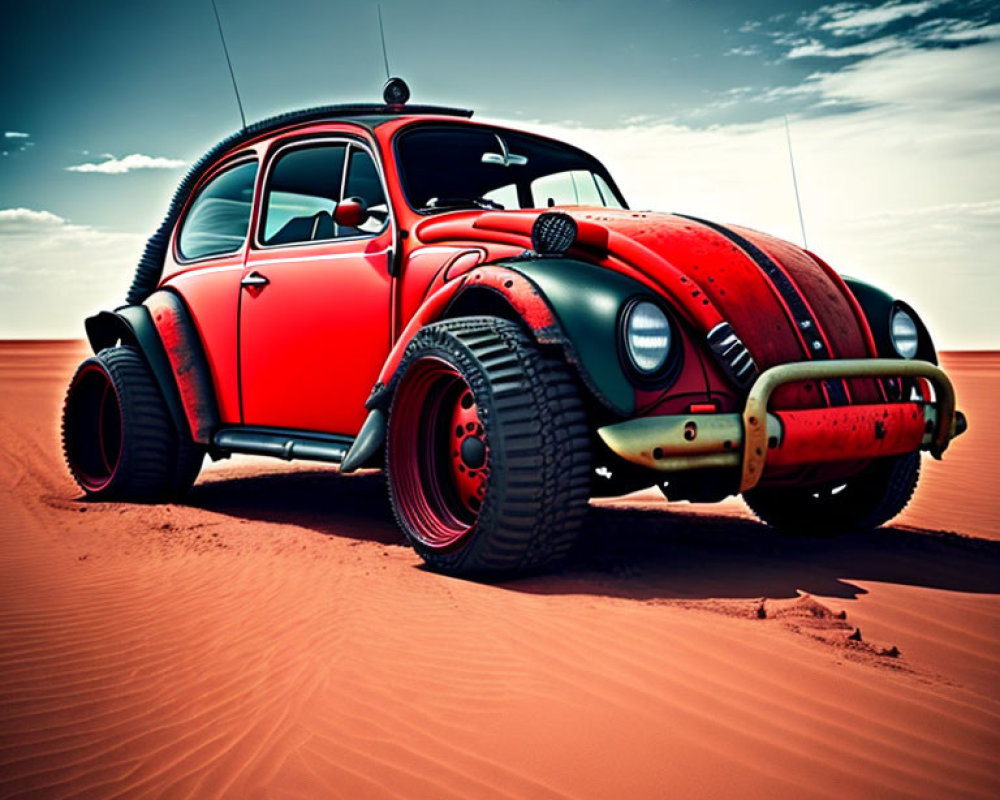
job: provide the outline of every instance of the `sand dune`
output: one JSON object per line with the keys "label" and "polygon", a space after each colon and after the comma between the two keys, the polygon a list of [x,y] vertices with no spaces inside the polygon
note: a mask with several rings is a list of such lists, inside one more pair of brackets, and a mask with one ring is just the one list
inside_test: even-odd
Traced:
{"label": "sand dune", "polygon": [[972,427],[940,464],[931,464],[911,510],[891,529],[829,541],[778,539],[753,522],[736,501],[719,507],[668,506],[649,494],[595,504],[574,560],[558,574],[490,586],[430,574],[398,539],[377,475],[344,476],[310,465],[236,459],[209,467],[184,505],[83,504],[59,461],[56,421],[64,384],[84,349],[77,343],[7,343],[0,353],[0,797],[607,798],[1000,797],[1000,569],[994,455],[1000,445],[1000,428],[988,419],[1000,386],[1000,355],[959,353],[947,359]]}

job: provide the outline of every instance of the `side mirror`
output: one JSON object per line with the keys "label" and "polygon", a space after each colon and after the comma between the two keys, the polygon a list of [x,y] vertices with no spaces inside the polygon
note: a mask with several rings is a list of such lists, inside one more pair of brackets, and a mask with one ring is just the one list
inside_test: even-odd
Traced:
{"label": "side mirror", "polygon": [[342,200],[338,203],[333,214],[333,218],[337,225],[342,227],[357,228],[366,221],[368,217],[367,206],[363,199],[356,197],[349,197]]}

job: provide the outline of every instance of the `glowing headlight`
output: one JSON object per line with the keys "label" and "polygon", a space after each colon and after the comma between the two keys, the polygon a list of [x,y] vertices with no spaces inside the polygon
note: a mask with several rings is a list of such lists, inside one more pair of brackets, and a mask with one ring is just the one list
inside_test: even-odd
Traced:
{"label": "glowing headlight", "polygon": [[918,349],[918,329],[913,317],[901,308],[896,308],[892,314],[890,325],[890,335],[893,346],[899,355],[906,359],[911,359],[916,356]]}
{"label": "glowing headlight", "polygon": [[624,328],[626,350],[632,366],[642,375],[651,376],[663,368],[670,353],[672,339],[670,323],[664,312],[654,303],[647,301],[640,301],[631,306],[627,312]]}

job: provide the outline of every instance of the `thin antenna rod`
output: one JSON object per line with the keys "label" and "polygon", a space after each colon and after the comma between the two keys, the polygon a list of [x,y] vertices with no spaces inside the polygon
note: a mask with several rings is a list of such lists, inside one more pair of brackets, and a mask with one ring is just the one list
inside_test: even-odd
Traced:
{"label": "thin antenna rod", "polygon": [[784,118],[786,133],[786,137],[794,189],[804,249],[808,249],[806,234],[798,186],[790,133],[790,127],[787,114],[785,114]]}
{"label": "thin antenna rod", "polygon": [[238,105],[243,129],[246,129],[246,120],[234,72],[223,31],[221,21],[215,0],[211,0],[211,2],[217,23],[219,33],[225,55]]}
{"label": "thin antenna rod", "polygon": [[386,75],[386,79],[389,80],[391,76],[387,54],[382,14],[382,7],[379,3],[377,7],[381,41]]}

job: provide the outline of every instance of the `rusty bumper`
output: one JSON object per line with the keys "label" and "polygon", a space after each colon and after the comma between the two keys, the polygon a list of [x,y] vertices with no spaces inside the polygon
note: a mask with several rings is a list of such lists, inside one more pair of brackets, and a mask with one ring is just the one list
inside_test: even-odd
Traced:
{"label": "rusty bumper", "polygon": [[[952,438],[965,431],[965,419],[955,408],[955,393],[946,373],[928,362],[881,359],[848,360],[794,363],[776,366],[763,372],[751,387],[743,413],[703,413],[640,418],[599,428],[597,433],[612,451],[628,461],[660,471],[674,471],[710,467],[733,467],[741,470],[740,492],[758,484],[768,463],[775,466],[867,459],[926,449],[939,459]],[[933,401],[847,406],[798,411],[767,411],[770,398],[779,386],[798,381],[852,377],[909,377],[925,379],[933,388]]]}

